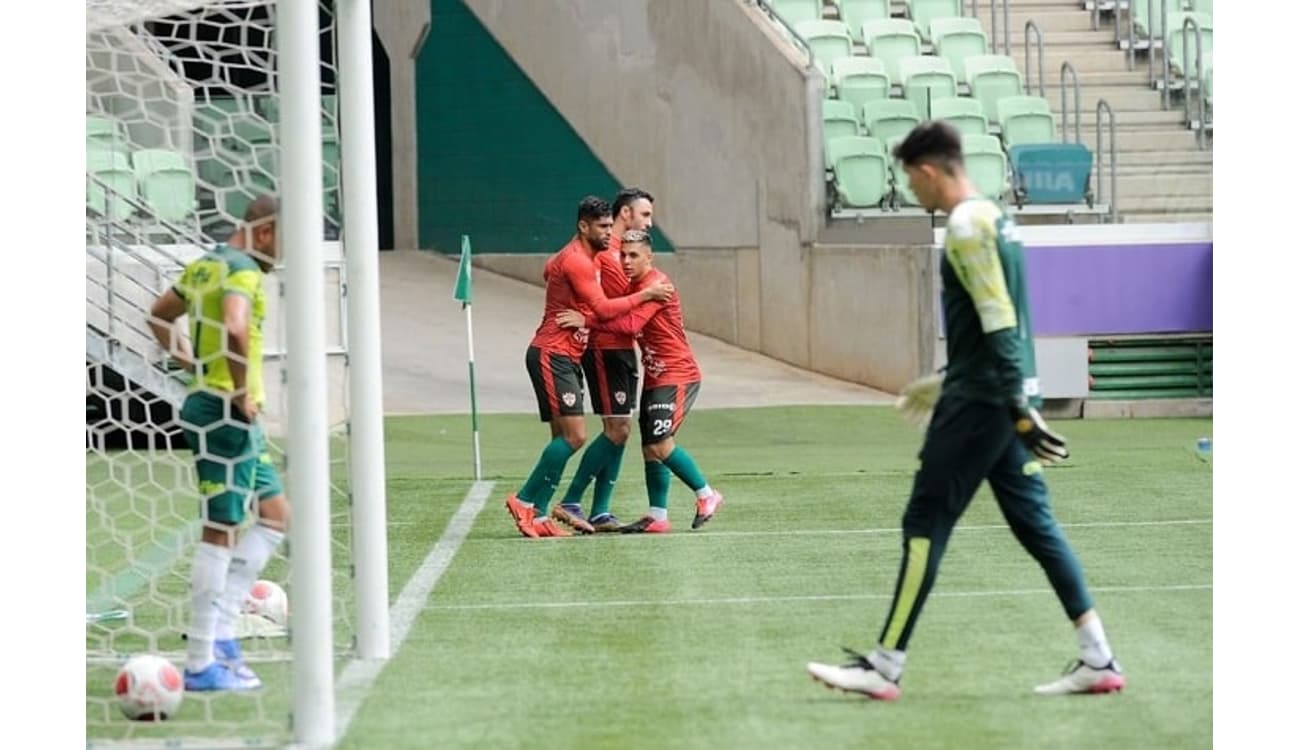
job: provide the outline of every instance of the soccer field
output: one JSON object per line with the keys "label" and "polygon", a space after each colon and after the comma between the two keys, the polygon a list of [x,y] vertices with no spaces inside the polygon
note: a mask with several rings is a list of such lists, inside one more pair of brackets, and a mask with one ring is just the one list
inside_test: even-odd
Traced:
{"label": "soccer field", "polygon": [[[1081,559],[1129,687],[1118,695],[1060,699],[1032,695],[1031,686],[1054,677],[1078,651],[1074,636],[1043,575],[1003,525],[989,491],[983,488],[953,535],[944,565],[912,642],[900,702],[880,705],[825,690],[804,674],[806,660],[838,661],[840,645],[870,650],[889,603],[900,552],[899,524],[921,437],[886,407],[782,407],[693,412],[679,437],[727,502],[712,524],[692,533],[692,493],[674,482],[671,535],[522,540],[501,505],[535,461],[547,432],[533,415],[483,417],[483,467],[494,488],[390,663],[361,696],[340,748],[519,747],[997,747],[1210,747],[1211,737],[1212,474],[1192,450],[1196,438],[1212,432],[1210,420],[1055,421],[1071,442],[1072,459],[1046,472],[1056,511]],[[395,603],[472,489],[468,417],[390,417],[387,446],[391,597]],[[244,696],[222,696],[208,703],[188,698],[172,726],[140,727],[87,708],[89,738],[276,735],[290,700],[288,664],[254,664],[267,682],[258,708]],[[625,460],[613,510],[629,521],[645,506],[640,460],[633,446]],[[108,695],[111,668],[89,670],[89,690]],[[205,709],[222,728],[203,730]],[[88,528],[88,551],[105,544]],[[258,729],[232,729],[247,716]],[[188,550],[176,565],[188,570]]]}

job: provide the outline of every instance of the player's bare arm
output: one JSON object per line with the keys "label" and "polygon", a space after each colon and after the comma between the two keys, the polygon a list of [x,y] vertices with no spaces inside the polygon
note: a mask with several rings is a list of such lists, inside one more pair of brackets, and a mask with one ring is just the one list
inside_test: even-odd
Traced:
{"label": "player's bare arm", "polygon": [[188,339],[178,334],[175,322],[187,312],[185,302],[174,289],[167,289],[153,304],[148,322],[155,338],[159,344],[181,367],[190,372],[194,371],[193,357]]}
{"label": "player's bare arm", "polygon": [[235,403],[245,418],[251,422],[257,418],[259,407],[248,391],[246,382],[250,332],[249,325],[250,301],[246,296],[236,293],[228,293],[222,297],[223,322],[227,337],[229,367],[234,385]]}

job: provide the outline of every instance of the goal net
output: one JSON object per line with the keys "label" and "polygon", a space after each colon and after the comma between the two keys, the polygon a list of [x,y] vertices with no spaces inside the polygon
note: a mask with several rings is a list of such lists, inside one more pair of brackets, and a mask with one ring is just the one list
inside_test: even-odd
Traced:
{"label": "goal net", "polygon": [[[292,660],[286,624],[259,614],[242,615],[236,623],[245,657],[265,685],[260,690],[238,693],[186,693],[178,713],[163,723],[129,721],[118,708],[114,685],[118,670],[133,654],[158,654],[183,669],[190,616],[190,578],[194,547],[206,522],[194,459],[182,437],[181,409],[189,378],[154,341],[147,321],[153,300],[176,281],[185,264],[227,239],[254,198],[280,192],[280,142],[275,3],[250,0],[87,0],[86,61],[87,414],[86,545],[86,714],[88,746],[283,746],[291,736]],[[345,284],[340,234],[341,201],[333,18],[329,1],[319,2],[325,266],[330,417],[332,576],[335,650],[343,658],[354,648],[347,448]],[[286,420],[284,329],[280,283],[274,272],[265,277],[267,304],[263,328],[267,398],[262,419],[272,458],[286,482],[284,443]],[[259,576],[283,587],[292,611],[294,596],[287,540]]]}

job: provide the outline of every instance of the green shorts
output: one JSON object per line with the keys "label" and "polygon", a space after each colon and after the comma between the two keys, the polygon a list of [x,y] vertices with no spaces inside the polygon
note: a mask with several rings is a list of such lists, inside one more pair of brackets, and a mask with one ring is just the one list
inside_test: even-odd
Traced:
{"label": "green shorts", "polygon": [[259,502],[283,494],[282,482],[269,453],[266,439],[260,424],[246,422],[235,412],[228,410],[228,401],[214,394],[200,391],[192,393],[186,398],[180,414],[184,438],[195,456],[199,490],[206,504],[205,520],[235,525],[242,522],[255,497]]}

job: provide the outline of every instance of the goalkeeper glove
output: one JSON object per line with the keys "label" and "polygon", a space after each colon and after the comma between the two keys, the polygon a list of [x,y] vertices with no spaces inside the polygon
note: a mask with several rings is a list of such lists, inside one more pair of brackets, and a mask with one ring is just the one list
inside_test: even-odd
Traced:
{"label": "goalkeeper glove", "polygon": [[927,426],[940,393],[943,377],[940,372],[916,379],[903,388],[895,405],[908,422],[919,427]]}
{"label": "goalkeeper glove", "polygon": [[1030,406],[1025,399],[1021,398],[1011,404],[1010,413],[1017,437],[1036,457],[1046,463],[1055,463],[1069,457],[1065,438],[1051,431],[1037,410]]}

